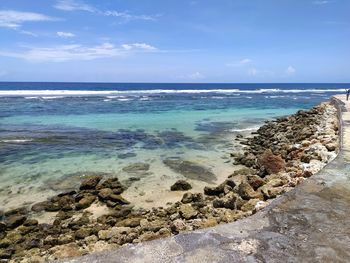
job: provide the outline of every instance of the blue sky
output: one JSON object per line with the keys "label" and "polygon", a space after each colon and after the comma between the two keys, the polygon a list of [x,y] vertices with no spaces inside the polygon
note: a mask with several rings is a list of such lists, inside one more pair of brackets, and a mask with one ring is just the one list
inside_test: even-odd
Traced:
{"label": "blue sky", "polygon": [[350,0],[187,0],[113,0],[108,1],[88,0],[38,0],[34,1],[22,0],[0,0],[0,81],[85,81],[108,82],[316,82],[350,82]]}

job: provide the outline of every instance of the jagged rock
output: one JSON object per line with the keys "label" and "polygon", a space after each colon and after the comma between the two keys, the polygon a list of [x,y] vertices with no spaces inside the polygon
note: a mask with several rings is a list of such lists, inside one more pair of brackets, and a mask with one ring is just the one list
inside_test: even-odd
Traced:
{"label": "jagged rock", "polygon": [[129,204],[131,203],[122,197],[123,196],[113,194],[108,196],[109,200],[118,204],[125,205],[125,204]]}
{"label": "jagged rock", "polygon": [[204,193],[207,195],[215,195],[217,196],[225,192],[225,186],[229,186],[232,190],[236,185],[235,182],[231,179],[227,179],[221,184],[215,187],[211,187],[207,186],[204,188]]}
{"label": "jagged rock", "polygon": [[204,200],[203,194],[201,193],[185,193],[182,198],[181,202],[184,203],[194,203],[203,202]]}
{"label": "jagged rock", "polygon": [[258,198],[259,199],[263,199],[262,193],[254,191],[254,189],[247,183],[244,182],[240,184],[238,188],[238,193],[242,198],[242,199],[246,200]]}
{"label": "jagged rock", "polygon": [[185,219],[190,219],[195,217],[198,213],[199,212],[195,209],[189,204],[184,204],[180,206],[179,211],[180,215]]}
{"label": "jagged rock", "polygon": [[246,202],[246,203],[242,205],[241,209],[243,212],[252,211],[254,210],[256,205],[260,200],[258,199],[250,199],[250,200]]}
{"label": "jagged rock", "polygon": [[70,243],[68,244],[57,246],[51,249],[52,255],[53,253],[54,258],[59,259],[77,257],[82,255],[82,253],[79,248],[79,246],[75,243]]}
{"label": "jagged rock", "polygon": [[49,202],[47,201],[42,201],[44,202],[40,202],[35,204],[31,207],[31,210],[35,212],[39,212],[44,211]]}
{"label": "jagged rock", "polygon": [[78,229],[76,232],[75,230],[75,235],[74,235],[76,239],[83,239],[91,235],[92,230],[89,228],[82,228]]}
{"label": "jagged rock", "polygon": [[25,226],[34,226],[38,225],[38,220],[34,219],[28,219],[22,224]]}
{"label": "jagged rock", "polygon": [[177,219],[172,222],[170,228],[171,226],[171,230],[175,233],[179,233],[179,232],[187,230],[187,227],[184,221],[180,219]]}
{"label": "jagged rock", "polygon": [[170,189],[172,190],[170,191],[184,191],[192,189],[192,187],[187,181],[183,180],[179,180],[173,184]]}
{"label": "jagged rock", "polygon": [[216,208],[222,208],[235,209],[236,207],[236,202],[238,198],[237,194],[236,194],[232,192],[219,199],[215,199],[213,202],[213,207]]}
{"label": "jagged rock", "polygon": [[103,176],[91,176],[83,180],[80,186],[80,190],[84,190],[95,189],[95,188],[100,181],[101,181],[102,177]]}
{"label": "jagged rock", "polygon": [[265,184],[265,180],[260,177],[256,175],[248,175],[247,178],[247,182],[248,182],[250,186],[252,186],[254,190],[258,189],[260,187]]}
{"label": "jagged rock", "polygon": [[277,173],[284,170],[285,168],[285,162],[282,158],[281,156],[275,155],[273,154],[271,150],[266,150],[259,159],[259,161],[260,165],[264,167],[266,170],[268,174],[272,174]]}
{"label": "jagged rock", "polygon": [[156,232],[162,228],[168,225],[167,224],[165,221],[159,220],[149,221],[146,219],[142,219],[140,222],[140,224],[141,228],[145,231],[149,231]]}
{"label": "jagged rock", "polygon": [[106,200],[110,197],[109,196],[113,194],[113,190],[109,188],[104,188],[100,190],[99,189],[98,197],[102,200]]}

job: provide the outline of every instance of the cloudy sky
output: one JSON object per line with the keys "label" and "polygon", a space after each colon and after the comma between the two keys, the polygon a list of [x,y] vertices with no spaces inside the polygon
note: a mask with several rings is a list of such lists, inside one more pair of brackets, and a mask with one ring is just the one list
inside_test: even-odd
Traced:
{"label": "cloudy sky", "polygon": [[88,0],[0,0],[0,81],[85,81],[108,82],[350,82],[350,0],[344,0],[162,0],[113,0],[108,1]]}

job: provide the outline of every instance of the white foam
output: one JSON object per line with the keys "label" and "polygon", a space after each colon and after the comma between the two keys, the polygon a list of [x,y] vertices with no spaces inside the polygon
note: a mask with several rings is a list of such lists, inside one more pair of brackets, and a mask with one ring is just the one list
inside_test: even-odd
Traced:
{"label": "white foam", "polygon": [[9,143],[23,143],[32,141],[32,139],[14,139],[12,140],[0,140],[0,142]]}
{"label": "white foam", "polygon": [[255,127],[251,127],[239,129],[232,129],[229,131],[234,132],[239,132],[250,131],[254,131],[259,129],[259,126],[253,126]]}
{"label": "white foam", "polygon": [[181,90],[165,89],[155,89],[153,90],[134,90],[124,91],[118,90],[108,91],[104,90],[100,91],[88,90],[0,90],[0,96],[61,96],[99,96],[108,95],[131,94],[178,94],[187,93],[191,94],[202,93],[219,93],[223,94],[240,93],[256,94],[263,93],[316,93],[335,92],[340,93],[344,92],[344,89],[278,89],[263,89],[251,90],[229,89],[212,89],[208,90],[196,89]]}

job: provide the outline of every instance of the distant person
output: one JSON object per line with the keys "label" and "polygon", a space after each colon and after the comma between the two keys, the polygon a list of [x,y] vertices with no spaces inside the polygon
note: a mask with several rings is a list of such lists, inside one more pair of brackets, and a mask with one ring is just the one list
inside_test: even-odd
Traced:
{"label": "distant person", "polygon": [[348,101],[349,100],[350,90],[349,88],[346,93],[346,100]]}

